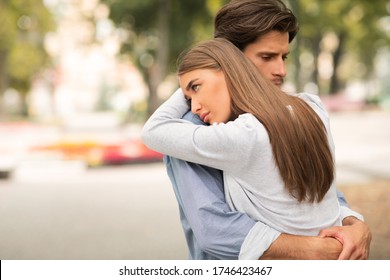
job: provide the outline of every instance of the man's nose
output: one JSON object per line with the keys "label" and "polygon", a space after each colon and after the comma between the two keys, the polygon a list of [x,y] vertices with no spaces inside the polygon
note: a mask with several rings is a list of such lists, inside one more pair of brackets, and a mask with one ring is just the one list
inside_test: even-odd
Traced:
{"label": "man's nose", "polygon": [[279,58],[276,64],[274,69],[274,73],[272,73],[276,76],[279,76],[283,78],[286,77],[286,68],[285,61],[281,58],[280,60]]}

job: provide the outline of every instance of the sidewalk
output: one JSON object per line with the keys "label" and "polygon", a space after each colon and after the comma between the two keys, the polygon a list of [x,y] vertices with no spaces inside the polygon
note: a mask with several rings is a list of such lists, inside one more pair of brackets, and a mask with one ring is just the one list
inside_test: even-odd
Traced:
{"label": "sidewalk", "polygon": [[390,180],[390,112],[378,111],[359,111],[353,112],[330,113],[330,117],[332,132],[336,149],[337,180],[338,184],[363,183],[379,180]]}
{"label": "sidewalk", "polygon": [[331,113],[330,117],[333,136],[336,148],[337,185],[339,190],[343,192],[352,208],[363,215],[367,224],[370,228],[372,233],[372,239],[370,255],[370,259],[390,259],[390,219],[388,214],[390,211],[390,112],[374,111],[362,111],[360,112],[349,112]]}

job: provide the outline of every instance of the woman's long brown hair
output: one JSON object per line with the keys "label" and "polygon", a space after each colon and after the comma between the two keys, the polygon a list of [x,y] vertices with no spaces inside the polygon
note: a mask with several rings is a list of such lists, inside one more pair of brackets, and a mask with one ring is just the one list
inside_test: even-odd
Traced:
{"label": "woman's long brown hair", "polygon": [[328,143],[326,129],[321,119],[313,109],[301,98],[287,94],[262,76],[256,68],[235,46],[225,39],[218,38],[197,45],[179,57],[178,76],[197,69],[211,69],[223,71],[231,99],[233,119],[244,113],[251,113],[262,123],[268,132],[274,158],[287,189],[291,195],[300,201],[320,202],[334,181],[334,166],[333,157]]}

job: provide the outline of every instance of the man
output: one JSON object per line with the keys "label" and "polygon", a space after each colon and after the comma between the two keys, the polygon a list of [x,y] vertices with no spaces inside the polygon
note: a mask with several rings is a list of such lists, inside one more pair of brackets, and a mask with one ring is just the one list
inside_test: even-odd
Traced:
{"label": "man", "polygon": [[[321,259],[367,259],[371,237],[371,233],[359,214],[349,209],[343,196],[339,193],[339,198],[342,210],[340,216],[343,220],[343,226],[323,230],[320,237],[310,237],[290,235],[278,232],[260,221],[255,221],[245,214],[230,210],[225,201],[223,190],[223,181],[221,171],[169,157],[164,157],[168,172],[179,204],[180,216],[190,253],[191,259]],[[215,37],[221,37],[227,39],[237,46],[256,66],[260,72],[277,86],[281,86],[286,75],[285,61],[289,52],[289,44],[293,39],[298,31],[298,25],[295,17],[289,9],[279,0],[233,0],[222,8],[217,14],[215,20]],[[183,117],[196,123],[202,123],[196,116],[189,112]],[[323,238],[327,236],[335,238]]]}

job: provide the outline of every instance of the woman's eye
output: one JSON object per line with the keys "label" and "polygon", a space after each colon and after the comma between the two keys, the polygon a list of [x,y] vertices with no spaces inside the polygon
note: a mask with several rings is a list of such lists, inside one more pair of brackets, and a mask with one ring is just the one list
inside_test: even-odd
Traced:
{"label": "woman's eye", "polygon": [[197,92],[198,91],[200,86],[198,85],[194,85],[190,88],[195,92]]}
{"label": "woman's eye", "polygon": [[191,99],[190,98],[186,98],[187,105],[190,107],[191,107]]}

